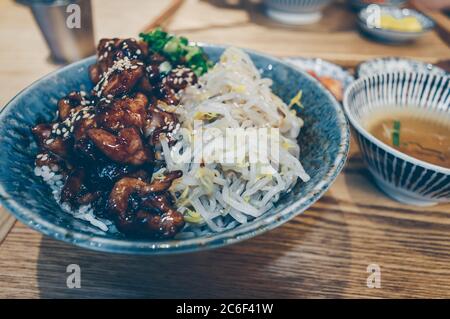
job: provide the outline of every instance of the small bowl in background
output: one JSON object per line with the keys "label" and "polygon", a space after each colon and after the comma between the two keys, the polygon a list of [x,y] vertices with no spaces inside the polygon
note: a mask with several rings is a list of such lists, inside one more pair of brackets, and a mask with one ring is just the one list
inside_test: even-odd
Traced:
{"label": "small bowl in background", "polygon": [[[398,44],[411,42],[416,40],[434,28],[435,24],[433,20],[427,16],[415,10],[411,9],[393,7],[385,6],[371,5],[361,10],[358,14],[358,25],[363,33],[379,41],[390,44]],[[388,15],[392,16],[398,19],[408,17],[415,17],[421,25],[421,31],[402,31],[383,28],[373,22],[377,20],[377,16]]]}
{"label": "small bowl in background", "polygon": [[416,72],[431,73],[441,75],[445,75],[446,71],[439,67],[429,63],[414,60],[405,58],[397,57],[383,57],[368,60],[361,63],[356,67],[356,71],[355,73],[357,78],[368,76],[378,73],[385,73],[387,69],[390,72]]}
{"label": "small bowl in background", "polygon": [[266,13],[268,17],[280,23],[292,25],[300,25],[311,24],[319,21],[322,17],[322,11],[332,0],[264,0]]}
{"label": "small bowl in background", "polygon": [[366,130],[363,123],[369,117],[375,114],[376,110],[388,106],[390,110],[396,110],[408,108],[418,108],[423,112],[431,112],[440,117],[450,117],[450,76],[425,73],[395,72],[397,73],[380,73],[359,79],[349,86],[344,96],[344,110],[351,124],[365,162],[377,185],[389,196],[403,203],[420,206],[428,206],[443,202],[450,202],[450,169],[428,163],[405,154],[383,143]]}
{"label": "small bowl in background", "polygon": [[[334,95],[339,102],[342,102],[343,95],[346,89],[355,79],[353,75],[349,71],[338,65],[328,61],[318,58],[312,58],[292,57],[290,58],[284,58],[285,61],[306,72],[312,75]],[[338,82],[338,85],[333,84]]]}

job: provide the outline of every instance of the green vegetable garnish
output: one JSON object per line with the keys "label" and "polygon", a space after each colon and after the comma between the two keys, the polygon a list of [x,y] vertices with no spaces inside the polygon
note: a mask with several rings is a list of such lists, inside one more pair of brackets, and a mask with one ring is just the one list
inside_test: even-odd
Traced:
{"label": "green vegetable garnish", "polygon": [[182,65],[186,66],[192,69],[197,76],[204,74],[213,64],[208,58],[202,49],[194,44],[190,44],[187,38],[170,34],[164,31],[160,28],[157,28],[148,33],[142,33],[139,35],[144,41],[148,43],[149,49],[154,52],[163,55],[173,66]]}
{"label": "green vegetable garnish", "polygon": [[401,126],[400,121],[394,121],[393,124],[392,138],[392,142],[394,146],[399,147],[400,145],[400,128]]}

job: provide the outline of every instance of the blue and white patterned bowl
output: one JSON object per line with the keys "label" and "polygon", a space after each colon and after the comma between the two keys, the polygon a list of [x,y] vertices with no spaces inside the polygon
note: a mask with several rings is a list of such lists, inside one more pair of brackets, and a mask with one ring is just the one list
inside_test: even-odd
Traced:
{"label": "blue and white patterned bowl", "polygon": [[359,79],[352,84],[347,90],[344,97],[344,108],[347,116],[353,128],[365,162],[375,181],[386,194],[399,201],[409,204],[422,206],[431,205],[442,202],[450,202],[450,169],[427,163],[402,153],[383,143],[368,132],[363,126],[364,121],[378,110],[387,106],[394,109],[413,110],[418,108],[426,112],[432,112],[441,118],[447,118],[450,122],[450,77],[426,73],[418,73],[401,72],[397,73],[381,73]]}
{"label": "blue and white patterned bowl", "polygon": [[[197,251],[227,245],[253,237],[280,225],[301,213],[321,197],[338,175],[345,162],[349,145],[349,128],[344,114],[340,106],[331,95],[312,77],[277,59],[255,52],[247,51],[263,76],[273,79],[273,89],[285,102],[295,96],[300,88],[303,90],[302,103],[305,107],[300,111],[305,123],[299,138],[302,165],[312,178],[308,183],[298,183],[291,192],[284,195],[277,203],[274,208],[262,216],[246,224],[222,233],[213,233],[197,238],[159,241],[155,240],[133,240],[125,238],[117,233],[104,232],[84,221],[75,218],[64,212],[54,200],[49,187],[38,177],[34,175],[34,158],[37,152],[30,130],[38,122],[49,121],[55,113],[57,100],[72,90],[88,90],[92,88],[87,69],[95,61],[93,57],[74,63],[46,76],[21,92],[4,108],[0,115],[0,151],[2,158],[0,169],[0,203],[22,222],[44,234],[73,244],[92,249],[104,251],[135,254],[161,254]],[[211,59],[216,62],[225,47],[210,45],[202,45]]]}
{"label": "blue and white patterned bowl", "polygon": [[405,58],[397,57],[384,57],[382,58],[378,58],[365,61],[359,64],[356,68],[356,76],[359,78],[372,75],[378,73],[383,73],[388,72],[385,70],[389,70],[389,72],[414,72],[431,73],[441,75],[445,75],[446,71],[439,67],[432,64]]}
{"label": "blue and white patterned bowl", "polygon": [[[399,44],[416,40],[434,28],[435,24],[433,20],[427,16],[413,9],[401,8],[375,5],[371,5],[359,11],[358,18],[358,25],[362,32],[375,39],[390,44]],[[372,23],[370,17],[374,14],[374,10],[379,10],[379,14],[389,14],[398,18],[411,16],[416,17],[422,26],[422,30],[418,32],[408,32],[386,29],[377,26]]]}
{"label": "blue and white patterned bowl", "polygon": [[310,24],[318,21],[323,17],[321,12],[332,0],[263,0],[266,8],[266,14],[271,18],[279,22],[287,24],[298,25]]}

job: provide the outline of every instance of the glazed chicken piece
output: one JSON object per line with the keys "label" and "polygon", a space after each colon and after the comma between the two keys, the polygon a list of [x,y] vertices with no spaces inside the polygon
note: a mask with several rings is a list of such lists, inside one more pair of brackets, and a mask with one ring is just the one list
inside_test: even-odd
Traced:
{"label": "glazed chicken piece", "polygon": [[141,221],[144,216],[143,213],[147,213],[147,210],[155,210],[162,212],[162,214],[153,215],[146,225],[149,230],[160,233],[162,237],[172,237],[181,230],[184,225],[184,220],[183,215],[173,208],[173,204],[171,198],[166,194],[162,194],[158,195],[152,195],[147,197],[140,205],[145,209],[138,211],[137,215],[137,219]]}
{"label": "glazed chicken piece", "polygon": [[163,86],[173,90],[177,93],[181,90],[185,89],[189,85],[197,83],[197,78],[194,72],[190,68],[184,67],[177,67],[169,72],[169,74],[162,80]]}
{"label": "glazed chicken piece", "polygon": [[61,137],[56,137],[52,132],[54,124],[48,123],[50,124],[40,124],[36,126],[32,129],[32,133],[33,133],[39,146],[42,148],[52,152],[64,158],[68,157],[70,147],[66,141]]}
{"label": "glazed chicken piece", "polygon": [[75,206],[85,205],[90,203],[94,201],[101,195],[97,192],[90,192],[86,184],[86,172],[84,168],[78,168],[73,171],[70,174],[67,178],[61,193],[61,201],[69,203],[71,206]]}
{"label": "glazed chicken piece", "polygon": [[43,151],[45,152],[40,152],[36,157],[35,163],[37,167],[48,166],[51,170],[56,171],[60,171],[64,175],[67,169],[67,163],[62,158],[57,155],[50,152],[47,152]]}
{"label": "glazed chicken piece", "polygon": [[103,154],[88,137],[80,139],[74,143],[73,152],[76,162],[85,165],[90,165],[97,162],[101,160],[105,157]]}
{"label": "glazed chicken piece", "polygon": [[143,93],[138,93],[133,97],[125,97],[121,99],[117,99],[110,103],[101,103],[97,108],[97,114],[96,118],[97,122],[100,127],[110,131],[115,132],[127,127],[135,127],[142,131],[147,117],[147,113],[146,109],[148,104],[148,99]]}
{"label": "glazed chicken piece", "polygon": [[154,53],[147,58],[145,62],[146,62],[145,75],[141,80],[138,86],[139,90],[148,95],[153,95],[158,94],[159,90],[159,86],[161,79],[160,68],[159,70],[161,64],[166,61],[166,58],[161,55]]}
{"label": "glazed chicken piece", "polygon": [[[144,42],[138,41],[132,38],[124,39],[113,38],[109,39],[105,38],[100,40],[97,49],[97,55],[98,57],[97,62],[94,66],[98,67],[98,72],[100,76],[113,66],[114,62],[118,60],[122,59],[126,57],[130,60],[144,60],[148,54],[148,50],[147,46]],[[94,83],[99,82],[92,79]]]}
{"label": "glazed chicken piece", "polygon": [[161,110],[161,109],[154,105],[151,105],[148,111],[149,116],[149,120],[146,125],[145,132],[151,132],[149,139],[149,144],[155,146],[159,144],[160,136],[161,134],[165,134],[168,139],[170,144],[174,142],[171,136],[167,134],[173,131],[177,127],[178,121],[175,114]]}
{"label": "glazed chicken piece", "polygon": [[136,84],[141,80],[145,72],[142,62],[132,61],[126,59],[115,62],[111,72],[107,72],[94,89],[98,97],[104,97],[109,99],[131,92]]}
{"label": "glazed chicken piece", "polygon": [[[125,177],[141,178],[146,181],[148,180],[148,175],[144,170],[140,168],[135,166],[105,161],[100,161],[94,165],[90,166],[88,172],[88,178],[90,185],[94,189],[106,190],[106,191],[110,192],[115,183],[122,178]],[[151,171],[151,166],[146,168]]]}
{"label": "glazed chicken piece", "polygon": [[76,142],[82,139],[87,137],[87,131],[89,130],[97,127],[97,123],[93,116],[92,118],[82,118],[76,121],[72,124],[73,126],[73,133],[74,141]]}
{"label": "glazed chicken piece", "polygon": [[184,89],[189,85],[197,83],[197,78],[195,74],[191,69],[184,67],[177,67],[169,72],[167,76],[163,78],[160,86],[160,90],[159,94],[161,99],[171,105],[175,105],[179,103],[179,98],[177,95],[178,92]]}
{"label": "glazed chicken piece", "polygon": [[139,131],[133,127],[125,128],[120,130],[117,136],[103,129],[90,129],[87,133],[89,137],[98,149],[104,153],[107,157],[116,162],[124,164],[141,165],[152,160],[153,155],[150,149],[143,144]]}
{"label": "glazed chicken piece", "polygon": [[75,91],[70,93],[66,96],[62,98],[58,101],[58,109],[59,119],[62,121],[69,117],[71,110],[78,107],[82,107],[88,105],[89,105],[93,102],[86,99],[86,93],[84,92],[77,92]]}
{"label": "glazed chicken piece", "polygon": [[108,98],[121,95],[130,92],[136,84],[140,82],[145,73],[144,65],[143,61],[148,54],[148,49],[145,43],[136,41],[135,39],[102,39],[99,44],[97,50],[98,59],[96,64],[92,65],[89,71],[91,79],[96,85],[94,89],[98,97]]}
{"label": "glazed chicken piece", "polygon": [[174,180],[182,176],[182,171],[173,171],[164,176],[163,180],[156,180],[149,184],[139,179],[126,177],[118,181],[111,192],[108,202],[109,211],[116,221],[119,229],[125,233],[132,235],[158,237],[166,238],[173,237],[184,225],[183,215],[171,207],[173,205],[166,192]]}

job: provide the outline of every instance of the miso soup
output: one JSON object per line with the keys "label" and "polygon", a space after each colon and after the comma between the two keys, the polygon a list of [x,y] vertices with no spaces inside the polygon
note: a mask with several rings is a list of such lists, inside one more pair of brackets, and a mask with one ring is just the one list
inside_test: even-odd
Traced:
{"label": "miso soup", "polygon": [[374,114],[370,114],[370,119],[366,120],[365,125],[367,130],[379,140],[401,152],[420,160],[446,168],[450,168],[450,118],[447,113],[439,117],[431,112],[423,110],[414,111],[413,109],[399,110],[395,108],[382,108]]}

